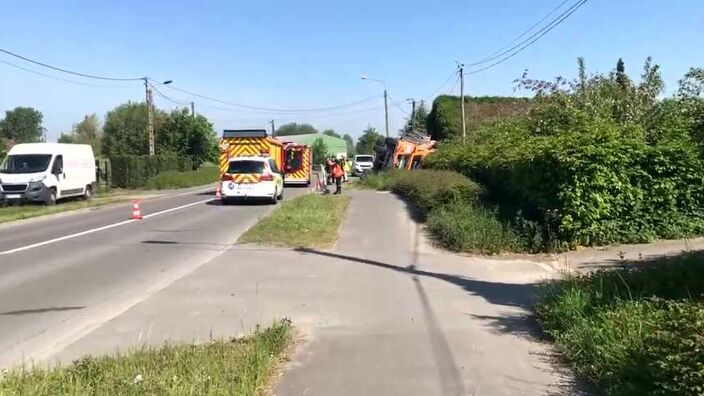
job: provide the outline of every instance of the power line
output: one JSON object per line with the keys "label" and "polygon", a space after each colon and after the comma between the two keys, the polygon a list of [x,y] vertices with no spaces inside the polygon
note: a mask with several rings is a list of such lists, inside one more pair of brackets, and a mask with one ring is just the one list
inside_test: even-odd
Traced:
{"label": "power line", "polygon": [[108,88],[119,87],[121,88],[130,87],[133,85],[109,85],[93,84],[71,80],[58,77],[50,75],[34,70],[15,64],[11,62],[0,59],[0,63],[2,63],[15,68],[37,75],[47,78],[68,83],[84,86],[95,87]]}
{"label": "power line", "polygon": [[428,102],[435,97],[443,90],[456,74],[456,71],[453,71],[448,77],[436,91],[432,94],[426,97],[426,101]]}
{"label": "power line", "polygon": [[409,115],[409,113],[405,110],[389,96],[389,99],[394,106],[402,112],[407,115]]}
{"label": "power line", "polygon": [[352,107],[379,98],[378,95],[373,96],[349,103],[333,106],[320,108],[300,109],[289,109],[271,108],[245,105],[227,101],[179,88],[172,85],[168,85],[167,88],[171,89],[193,96],[219,103],[231,106],[238,107],[245,109],[256,110],[264,112],[268,112],[268,114],[277,113],[300,113],[317,112],[331,110],[342,109],[348,107]]}
{"label": "power line", "polygon": [[61,68],[28,58],[1,48],[0,47],[0,52],[4,53],[11,56],[18,58],[31,63],[51,69],[57,71],[82,77],[102,80],[115,81],[135,81],[144,80],[144,78],[116,78],[101,76],[87,74]]}
{"label": "power line", "polygon": [[539,35],[515,51],[511,53],[507,56],[489,65],[482,68],[473,70],[465,73],[466,74],[475,74],[484,71],[504,62],[513,57],[537,41],[559,25],[570,16],[585,4],[589,0],[581,0],[580,2],[572,6],[570,11],[558,20],[550,22],[552,25],[549,24],[547,30],[542,31]]}
{"label": "power line", "polygon": [[[476,62],[466,64],[466,66],[474,66],[485,63],[504,55],[529,40],[532,36],[515,46],[503,52],[501,52],[514,43],[538,26],[570,0],[564,0],[554,8],[547,14],[537,22],[527,29],[514,39],[485,58]],[[563,14],[554,19],[557,19],[564,15],[564,11]],[[539,31],[534,34],[537,34],[541,31]]]}
{"label": "power line", "polygon": [[168,96],[162,92],[153,84],[149,84],[149,85],[157,94],[159,96],[173,103],[178,105],[187,106],[191,104],[190,102],[184,102],[176,100]]}

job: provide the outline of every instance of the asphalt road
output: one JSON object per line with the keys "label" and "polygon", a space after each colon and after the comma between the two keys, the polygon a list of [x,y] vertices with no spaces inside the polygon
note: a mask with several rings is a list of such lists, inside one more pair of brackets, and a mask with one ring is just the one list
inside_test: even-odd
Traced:
{"label": "asphalt road", "polygon": [[[214,198],[212,191],[201,190],[177,194],[145,201],[141,205],[144,221],[129,221],[131,203],[0,226],[0,341],[0,368],[20,362],[45,359],[125,311],[224,252],[235,242],[238,236],[274,207],[265,203],[221,206]],[[304,194],[306,189],[286,188],[286,198]]]}

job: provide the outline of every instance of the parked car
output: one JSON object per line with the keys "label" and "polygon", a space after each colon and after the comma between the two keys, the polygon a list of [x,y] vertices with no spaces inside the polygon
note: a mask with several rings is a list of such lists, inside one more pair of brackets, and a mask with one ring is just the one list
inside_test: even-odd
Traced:
{"label": "parked car", "polygon": [[279,170],[274,160],[267,156],[241,156],[230,159],[226,172],[222,175],[220,190],[222,203],[226,204],[235,199],[260,198],[267,198],[273,205],[283,198],[284,190],[284,180],[282,172]]}
{"label": "parked car", "polygon": [[42,143],[28,143],[14,145],[0,165],[0,201],[5,203],[26,201],[43,202],[50,205],[55,204],[58,199],[81,196],[87,199],[92,199],[96,179],[95,160],[91,145],[80,144]]}
{"label": "parked car", "polygon": [[352,170],[352,174],[355,176],[359,176],[372,170],[374,163],[374,156],[370,155],[355,155]]}

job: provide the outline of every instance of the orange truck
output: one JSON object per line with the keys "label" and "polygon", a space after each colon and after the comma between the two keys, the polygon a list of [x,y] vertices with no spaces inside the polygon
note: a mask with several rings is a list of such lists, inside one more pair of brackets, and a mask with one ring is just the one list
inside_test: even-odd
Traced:
{"label": "orange truck", "polygon": [[284,142],[284,160],[283,164],[284,176],[284,181],[286,185],[310,185],[312,174],[312,151],[309,145],[288,142]]}
{"label": "orange truck", "polygon": [[425,157],[434,151],[436,142],[427,138],[415,137],[392,138],[381,138],[374,147],[376,156],[374,170],[394,169],[404,169],[411,170],[419,168]]}

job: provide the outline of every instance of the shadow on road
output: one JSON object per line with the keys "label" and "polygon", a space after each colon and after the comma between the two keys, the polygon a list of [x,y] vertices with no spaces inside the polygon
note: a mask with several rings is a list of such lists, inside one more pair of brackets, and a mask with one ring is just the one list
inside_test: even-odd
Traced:
{"label": "shadow on road", "polygon": [[5,316],[13,316],[18,315],[33,314],[51,312],[59,312],[75,310],[80,310],[85,308],[85,306],[66,306],[64,307],[53,307],[34,309],[20,310],[4,312],[0,313],[0,315]]}

